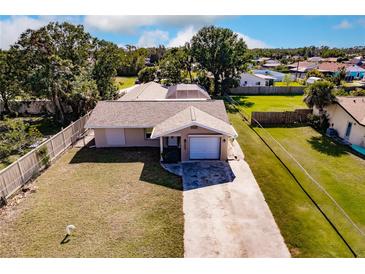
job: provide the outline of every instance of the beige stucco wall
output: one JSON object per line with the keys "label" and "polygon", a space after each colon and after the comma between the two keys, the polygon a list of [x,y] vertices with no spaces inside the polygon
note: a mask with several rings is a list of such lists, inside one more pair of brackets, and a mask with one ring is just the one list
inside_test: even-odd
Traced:
{"label": "beige stucco wall", "polygon": [[325,111],[328,113],[330,126],[337,130],[340,137],[344,139],[348,123],[349,122],[353,122],[352,128],[349,139],[349,142],[356,145],[365,146],[365,127],[359,124],[340,106],[336,104],[333,104],[325,108]]}
{"label": "beige stucco wall", "polygon": [[[122,146],[125,147],[159,147],[159,140],[146,140],[144,137],[144,129],[140,128],[125,128],[124,131],[125,141],[125,145]],[[107,142],[106,133],[105,129],[94,129],[95,139],[95,143],[96,147],[109,147],[108,143]]]}
{"label": "beige stucco wall", "polygon": [[221,154],[220,159],[223,160],[227,160],[228,137],[206,129],[200,127],[194,128],[190,128],[191,127],[169,134],[172,136],[181,136],[181,160],[184,161],[188,161],[189,159],[189,135],[216,135],[214,136],[220,135],[221,139]]}
{"label": "beige stucco wall", "polygon": [[[190,127],[171,134],[169,135],[174,136],[181,136],[181,157],[183,162],[189,160],[189,135],[220,135],[221,139],[221,153],[220,160],[227,160],[227,152],[229,139],[227,136],[221,135],[209,130],[200,127],[194,128],[190,128]],[[134,128],[125,128],[124,131],[125,141],[125,145],[123,147],[160,147],[160,142],[159,138],[155,139],[149,140],[144,139],[144,129]],[[109,147],[107,142],[106,133],[105,129],[94,129],[95,141],[96,148]]]}

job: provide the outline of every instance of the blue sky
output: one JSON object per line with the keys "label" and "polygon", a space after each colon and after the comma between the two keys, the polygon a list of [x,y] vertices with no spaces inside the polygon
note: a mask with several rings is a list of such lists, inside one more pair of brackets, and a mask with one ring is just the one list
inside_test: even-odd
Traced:
{"label": "blue sky", "polygon": [[99,38],[111,41],[121,46],[128,44],[140,46],[155,46],[161,44],[168,46],[176,46],[181,45],[188,41],[202,26],[212,24],[218,26],[227,27],[238,33],[247,43],[250,48],[257,47],[278,47],[282,48],[308,46],[313,45],[317,46],[326,45],[332,47],[347,47],[359,45],[365,45],[365,16],[193,16],[188,16],[0,16],[0,48],[6,49],[18,38],[20,33],[29,28],[35,29],[51,21],[67,21],[73,23],[81,23],[93,35]]}

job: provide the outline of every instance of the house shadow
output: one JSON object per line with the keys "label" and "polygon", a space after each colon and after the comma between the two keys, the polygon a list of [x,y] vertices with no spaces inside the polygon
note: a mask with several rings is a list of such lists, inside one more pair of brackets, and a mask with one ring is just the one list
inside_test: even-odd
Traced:
{"label": "house shadow", "polygon": [[[158,185],[177,190],[183,190],[182,181],[180,177],[170,173],[163,169],[160,164],[160,153],[159,148],[144,147],[134,148],[96,148],[84,147],[77,152],[71,160],[69,164],[92,163],[143,163],[143,168],[139,177],[139,181]],[[121,166],[121,168],[129,168],[126,166]]]}
{"label": "house shadow", "polygon": [[349,149],[346,146],[334,143],[334,142],[327,137],[325,136],[313,136],[307,141],[311,146],[311,147],[317,151],[330,156],[338,157],[349,153]]}
{"label": "house shadow", "polygon": [[236,177],[233,172],[230,166],[227,162],[221,161],[201,161],[199,162],[187,162],[182,164],[183,182],[183,187],[184,191],[187,191],[206,187],[228,183],[232,183]]}

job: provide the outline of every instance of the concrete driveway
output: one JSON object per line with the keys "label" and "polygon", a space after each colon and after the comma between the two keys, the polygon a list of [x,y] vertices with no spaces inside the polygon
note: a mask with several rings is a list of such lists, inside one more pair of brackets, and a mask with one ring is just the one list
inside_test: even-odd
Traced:
{"label": "concrete driveway", "polygon": [[269,208],[248,165],[244,160],[240,159],[236,161],[224,162],[205,162],[183,163],[182,170],[184,189],[183,208],[185,216],[184,233],[184,241],[185,257],[291,257]]}

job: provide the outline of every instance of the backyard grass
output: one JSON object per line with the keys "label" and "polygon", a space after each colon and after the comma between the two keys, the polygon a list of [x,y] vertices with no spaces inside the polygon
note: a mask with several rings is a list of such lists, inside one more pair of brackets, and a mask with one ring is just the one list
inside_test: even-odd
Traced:
{"label": "backyard grass", "polygon": [[308,108],[303,101],[303,95],[257,95],[255,96],[232,96],[233,99],[239,103],[239,107],[243,110],[250,116],[253,111],[291,111],[302,108]]}
{"label": "backyard grass", "polygon": [[115,77],[114,80],[118,87],[118,89],[124,89],[132,86],[135,85],[135,80],[136,82],[137,77]]}
{"label": "backyard grass", "polygon": [[[10,212],[1,214],[0,222],[0,257],[183,257],[183,230],[182,187],[180,178],[164,171],[159,163],[159,149],[96,149],[86,148],[84,149],[72,149],[67,152],[52,166],[39,177],[34,184],[39,189],[27,197]],[[65,226],[72,223],[76,228],[68,243],[60,244],[65,235]]]}
{"label": "backyard grass", "polygon": [[[259,138],[240,117],[237,113],[232,112],[228,114],[239,136],[238,141],[243,150],[246,159],[261,189],[279,227],[287,245],[293,257],[352,257],[351,253],[341,239],[298,185],[281,163]],[[294,144],[296,140],[301,135],[291,136],[291,140]]]}
{"label": "backyard grass", "polygon": [[285,82],[274,82],[274,86],[282,86],[286,87],[287,86],[303,86],[302,84],[294,81],[292,82],[290,82],[289,85]]}

